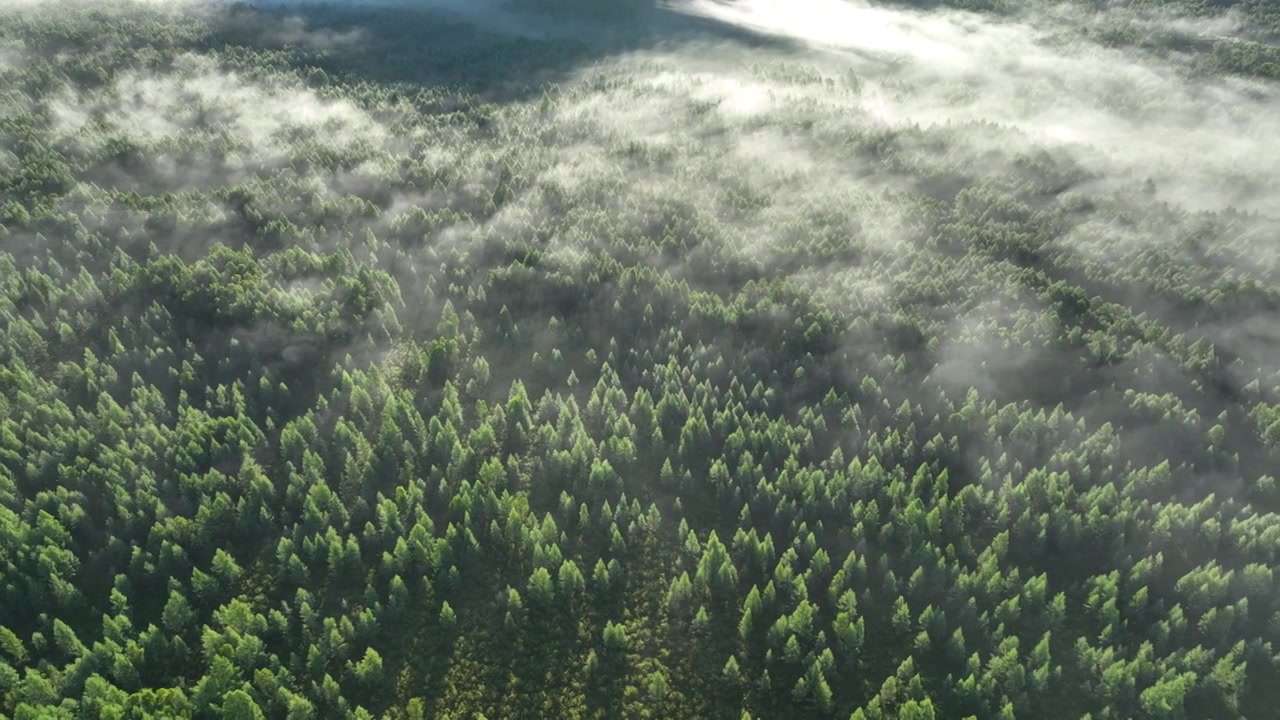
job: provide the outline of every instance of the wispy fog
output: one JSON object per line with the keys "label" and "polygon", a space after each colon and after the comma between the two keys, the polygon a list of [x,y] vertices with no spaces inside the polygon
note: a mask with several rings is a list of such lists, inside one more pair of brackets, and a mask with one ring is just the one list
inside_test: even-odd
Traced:
{"label": "wispy fog", "polygon": [[[684,11],[800,40],[829,52],[818,62],[847,66],[865,78],[865,91],[855,104],[886,124],[986,121],[1018,128],[1042,145],[1071,144],[1090,146],[1103,152],[1090,155],[1092,168],[1104,176],[1133,175],[1153,178],[1163,198],[1198,210],[1228,207],[1263,210],[1276,207],[1280,154],[1266,151],[1272,138],[1280,137],[1280,96],[1274,84],[1236,79],[1190,80],[1180,64],[1143,59],[1127,52],[1082,43],[1062,44],[1058,35],[1029,23],[997,22],[971,14],[940,12],[919,13],[842,0],[742,0],[730,3],[690,0]],[[1191,28],[1191,20],[1178,19],[1178,27]]]}
{"label": "wispy fog", "polygon": [[[654,9],[654,17],[689,18],[785,43],[750,46],[704,32],[598,52],[556,77],[546,91],[496,104],[484,127],[467,131],[400,102],[372,108],[326,96],[296,78],[252,79],[192,53],[169,69],[125,71],[104,88],[63,94],[49,109],[62,137],[91,148],[118,136],[166,147],[149,162],[101,175],[103,183],[159,191],[235,183],[277,172],[321,144],[364,158],[340,173],[303,177],[302,184],[335,196],[360,195],[383,207],[382,228],[413,208],[448,209],[486,198],[500,177],[517,167],[501,208],[464,218],[430,238],[440,245],[464,246],[478,237],[541,225],[551,252],[572,265],[589,248],[631,241],[604,236],[610,225],[694,233],[700,248],[674,259],[637,244],[633,255],[693,284],[717,288],[701,272],[700,252],[728,252],[755,272],[792,277],[846,307],[894,301],[895,272],[918,272],[941,259],[932,247],[939,229],[920,222],[924,202],[952,203],[963,188],[986,188],[1060,216],[1061,232],[1047,249],[1101,278],[1155,256],[1196,269],[1267,278],[1276,264],[1274,211],[1280,198],[1280,89],[1272,82],[1198,74],[1188,59],[1092,44],[1071,31],[1092,16],[1059,8],[1004,20],[953,11],[922,12],[844,0],[685,0]],[[508,33],[590,35],[594,26],[510,2],[399,2]],[[339,59],[369,39],[365,28],[319,26],[297,7],[256,17],[286,46],[315,48]],[[1277,319],[1258,308],[1223,327],[1203,328],[1256,369],[1280,339]],[[397,158],[410,150],[450,180],[446,187],[408,189],[396,179]],[[1232,21],[1129,14],[1131,20],[1199,36],[1234,32]],[[1212,226],[1213,242],[1189,256],[1196,212],[1229,209],[1252,213]],[[994,275],[968,316],[945,323],[953,334],[985,326],[1001,281]],[[1094,288],[1137,312],[1174,313],[1146,289]],[[824,238],[840,236],[846,249],[832,256],[813,253]],[[948,373],[970,358],[967,351],[947,356]],[[200,143],[224,147],[213,163]],[[956,213],[985,212],[971,202]]]}

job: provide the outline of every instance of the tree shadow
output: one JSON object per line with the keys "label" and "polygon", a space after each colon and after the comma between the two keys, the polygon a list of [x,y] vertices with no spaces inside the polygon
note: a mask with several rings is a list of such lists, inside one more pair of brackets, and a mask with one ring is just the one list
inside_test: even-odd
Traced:
{"label": "tree shadow", "polygon": [[195,50],[245,49],[276,51],[298,70],[343,82],[383,84],[408,92],[429,88],[446,88],[490,102],[512,102],[538,95],[547,84],[564,81],[584,66],[618,55],[690,44],[727,45],[777,52],[802,50],[795,42],[681,12],[650,0],[518,0],[505,4],[456,0],[431,0],[422,6],[368,5],[335,3],[267,4],[236,3],[216,21],[214,35]]}

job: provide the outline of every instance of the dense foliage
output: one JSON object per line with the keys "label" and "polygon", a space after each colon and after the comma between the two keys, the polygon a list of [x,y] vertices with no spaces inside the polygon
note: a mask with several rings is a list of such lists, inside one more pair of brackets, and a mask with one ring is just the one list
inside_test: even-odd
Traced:
{"label": "dense foliage", "polygon": [[[604,61],[598,42],[492,35],[394,10],[313,9],[306,27],[271,11],[0,6],[0,716],[29,718],[546,718],[1266,718],[1279,708],[1280,402],[1275,358],[1239,338],[1280,309],[1274,253],[1259,249],[1259,215],[1239,210],[1189,212],[1138,182],[1071,194],[1097,177],[1079,155],[1024,145],[1018,130],[997,125],[859,126],[816,140],[833,161],[901,182],[876,188],[859,180],[794,195],[788,170],[707,154],[718,128],[695,80],[667,79],[681,69],[642,55]],[[1243,3],[1258,38],[1198,53],[1188,72],[1275,75],[1274,3]],[[853,97],[863,80],[768,54],[742,72],[784,88]],[[628,138],[599,97],[659,103],[700,133],[665,143]],[[817,100],[752,117],[755,129],[803,136],[846,111]],[[977,164],[956,148],[982,135],[1013,149],[1006,164]],[[1090,252],[1065,238],[1151,237]]]}

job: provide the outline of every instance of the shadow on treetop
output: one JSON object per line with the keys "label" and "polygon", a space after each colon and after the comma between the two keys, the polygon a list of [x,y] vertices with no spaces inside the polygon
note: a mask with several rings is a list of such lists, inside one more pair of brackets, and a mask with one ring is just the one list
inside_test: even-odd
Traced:
{"label": "shadow on treetop", "polygon": [[[795,42],[683,13],[652,0],[615,0],[606,4],[584,0],[513,0],[504,4],[433,1],[415,7],[409,4],[275,3],[235,3],[218,24],[211,46],[285,50],[294,66],[345,81],[388,84],[407,91],[444,86],[496,102],[516,101],[539,93],[544,85],[564,80],[581,68],[614,55],[681,43],[728,43],[769,50],[799,50]],[[348,40],[313,48],[300,47],[295,35],[278,31],[287,25],[324,37],[340,37]]]}

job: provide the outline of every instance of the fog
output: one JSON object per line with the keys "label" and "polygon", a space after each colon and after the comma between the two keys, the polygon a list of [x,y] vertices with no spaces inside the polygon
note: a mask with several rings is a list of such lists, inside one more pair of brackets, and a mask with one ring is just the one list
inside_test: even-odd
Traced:
{"label": "fog", "polygon": [[[1275,85],[1239,80],[1192,81],[1179,64],[1085,44],[1055,42],[1056,34],[1028,23],[998,22],[965,13],[916,13],[839,0],[810,0],[801,4],[776,0],[742,0],[732,3],[692,0],[685,10],[760,31],[788,36],[829,51],[833,62],[841,62],[867,77],[867,90],[859,105],[887,124],[987,121],[1022,129],[1044,146],[1064,143],[1094,147],[1106,154],[1093,163],[1100,174],[1113,177],[1120,173],[1153,177],[1164,199],[1197,209],[1274,208],[1280,156],[1264,150],[1270,139],[1280,135],[1280,107]],[[1263,187],[1240,187],[1243,177]],[[1192,21],[1179,19],[1178,27],[1190,27]]]}
{"label": "fog", "polygon": [[[1092,45],[1072,29],[1103,16],[1056,6],[1003,19],[945,10],[920,11],[845,0],[681,0],[658,7],[635,30],[646,41],[602,47],[599,25],[517,2],[356,3],[418,9],[505,34],[598,41],[579,63],[546,76],[548,90],[498,102],[485,129],[472,132],[434,122],[403,102],[363,108],[286,76],[268,80],[231,71],[193,52],[165,71],[127,70],[102,89],[65,92],[50,108],[60,136],[90,148],[120,134],[153,146],[233,140],[215,164],[197,151],[162,153],[141,167],[112,169],[99,181],[135,190],[167,191],[228,185],[274,174],[320,144],[365,158],[342,172],[304,177],[301,185],[335,197],[359,194],[385,209],[368,228],[381,233],[407,211],[479,202],[507,166],[521,169],[503,206],[434,234],[435,248],[465,248],[478,237],[530,225],[547,225],[551,254],[571,267],[607,240],[600,214],[634,226],[693,225],[700,229],[699,249],[675,259],[636,246],[639,258],[699,288],[733,290],[705,274],[705,253],[726,253],[767,274],[791,277],[843,310],[897,303],[895,271],[910,277],[946,262],[929,243],[936,229],[919,224],[922,198],[951,203],[963,187],[982,187],[1019,198],[1067,218],[1052,250],[1102,277],[1141,262],[1144,253],[1183,256],[1196,212],[1232,209],[1254,213],[1236,218],[1190,266],[1268,279],[1278,260],[1272,247],[1280,189],[1280,92],[1273,82],[1199,74],[1187,57]],[[313,22],[310,3],[261,3],[273,11],[250,18],[281,47],[307,47],[336,62],[376,39],[370,29]],[[1280,340],[1280,323],[1258,308],[1234,321],[1201,327],[1258,373]],[[939,328],[946,336],[971,340],[1009,289],[999,273],[974,279],[982,288],[964,316]],[[411,150],[454,182],[444,189],[408,189],[396,181],[396,159]],[[1128,15],[1133,22],[1199,37],[1237,32],[1235,21]],[[970,362],[975,385],[994,382],[982,358],[995,349],[942,349],[943,376],[964,378]],[[772,45],[744,44],[719,33],[652,34],[682,19],[781,41]],[[1112,290],[1107,298],[1140,313],[1177,315],[1146,289]],[[841,257],[813,256],[812,242],[833,233],[854,237],[854,250]],[[218,21],[217,4],[194,2]],[[1030,176],[1042,186],[1033,192],[1022,186]],[[513,64],[537,63],[537,51]],[[5,51],[0,67],[18,54]]]}
{"label": "fog", "polygon": [[182,134],[207,128],[228,134],[251,149],[260,160],[282,151],[285,143],[279,134],[287,128],[306,127],[323,133],[323,141],[344,148],[361,141],[379,145],[389,142],[388,130],[349,101],[321,99],[314,91],[294,86],[271,86],[218,70],[212,61],[196,55],[184,56],[170,74],[159,76],[128,72],[119,77],[109,91],[86,94],[68,93],[53,103],[52,110],[59,131],[73,136],[86,128],[92,118],[100,118],[132,139],[151,143],[176,139]]}

